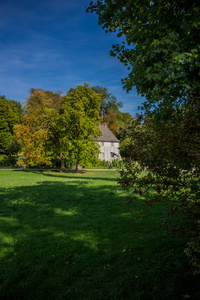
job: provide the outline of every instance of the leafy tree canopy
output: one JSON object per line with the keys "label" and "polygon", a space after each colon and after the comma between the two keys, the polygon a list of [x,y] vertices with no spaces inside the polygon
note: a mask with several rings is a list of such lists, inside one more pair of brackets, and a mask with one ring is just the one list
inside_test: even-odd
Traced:
{"label": "leafy tree canopy", "polygon": [[22,106],[20,102],[13,100],[9,100],[9,102],[13,104],[18,114],[20,122],[21,122],[22,110]]}
{"label": "leafy tree canopy", "polygon": [[80,163],[85,164],[96,159],[96,154],[98,150],[97,144],[92,140],[100,134],[99,129],[99,112],[101,97],[86,84],[83,86],[79,86],[75,89],[71,88],[63,98],[59,92],[54,93],[50,91],[45,91],[42,89],[32,89],[24,107],[24,112],[22,116],[22,124],[15,125],[15,134],[18,139],[23,145],[23,153],[26,158],[27,165],[34,165],[51,164],[53,158],[59,158],[61,162],[61,169],[65,169],[64,162],[65,157],[76,160],[76,167]]}
{"label": "leafy tree canopy", "polygon": [[62,155],[60,144],[60,138],[61,140],[60,132],[57,125],[58,119],[58,113],[62,98],[59,93],[54,93],[50,91],[45,91],[42,89],[31,89],[30,94],[24,106],[24,112],[22,116],[22,124],[15,126],[15,134],[18,139],[23,145],[23,153],[26,158],[27,165],[32,165],[51,164],[51,158],[55,155]]}
{"label": "leafy tree canopy", "polygon": [[95,140],[100,134],[100,130],[99,128],[100,122],[99,113],[101,101],[100,95],[95,92],[86,82],[83,86],[79,85],[75,88],[71,88],[63,98],[63,101],[60,109],[61,125],[62,123],[65,127],[68,123],[68,129],[66,137],[70,144],[70,148],[69,153],[72,159],[76,160],[76,170],[79,164],[86,165],[97,162],[98,146]]}
{"label": "leafy tree canopy", "polygon": [[14,125],[20,122],[20,119],[15,105],[11,102],[7,100],[5,96],[0,96],[0,153],[3,154],[8,154],[12,153],[12,147],[10,147],[12,142],[13,136],[13,129]]}
{"label": "leafy tree canopy", "polygon": [[126,113],[126,117],[128,117],[124,120],[123,127],[121,127],[117,135],[117,136],[120,141],[120,153],[123,158],[125,158],[129,157],[129,145],[134,143],[135,136],[134,138],[133,133],[135,127],[138,122],[137,120],[132,118],[129,114],[127,115]]}
{"label": "leafy tree canopy", "polygon": [[128,77],[122,80],[124,87],[127,91],[131,90],[133,86],[136,86],[138,93],[146,97],[147,101],[144,104],[144,108],[149,110],[153,108],[157,110],[161,109],[169,103],[178,105],[190,101],[194,98],[199,97],[200,65],[200,48],[199,44],[200,36],[200,8],[198,0],[178,0],[174,1],[164,0],[157,0],[153,1],[147,0],[99,0],[91,3],[86,11],[98,13],[99,23],[106,32],[116,32],[118,37],[124,37],[121,44],[114,45],[110,55],[117,56],[120,60],[130,71]]}
{"label": "leafy tree canopy", "polygon": [[125,113],[121,112],[118,110],[110,109],[104,119],[105,122],[109,128],[114,134],[115,135],[119,138],[121,137],[121,132],[126,124],[127,123],[133,119],[129,113]]}
{"label": "leafy tree canopy", "polygon": [[[119,181],[124,188],[131,188],[133,192],[133,199],[145,195],[146,210],[156,201],[163,201],[170,206],[172,213],[178,213],[180,218],[179,229],[191,238],[185,251],[190,258],[196,273],[200,273],[199,245],[200,215],[199,197],[200,193],[199,185],[200,171],[200,89],[199,85],[200,79],[200,6],[198,0],[154,0],[97,0],[97,3],[91,2],[87,10],[88,11],[97,13],[100,24],[106,32],[116,32],[118,37],[122,37],[122,43],[112,46],[111,55],[116,56],[130,71],[128,77],[122,80],[125,90],[130,91],[134,85],[140,95],[147,97],[142,107],[145,111],[142,122],[133,123],[131,141],[128,147],[128,157],[126,161],[126,169],[122,171],[121,177]],[[156,196],[149,199],[146,194],[151,193],[153,188]],[[147,171],[141,174],[141,170]]]}
{"label": "leafy tree canopy", "polygon": [[110,130],[118,137],[122,128],[123,128],[126,121],[132,118],[130,114],[121,112],[120,111],[119,109],[123,107],[123,103],[122,102],[118,102],[116,97],[113,94],[109,93],[109,92],[107,88],[98,86],[95,86],[91,88],[101,96],[100,110],[101,124],[106,123]]}
{"label": "leafy tree canopy", "polygon": [[92,88],[95,92],[100,94],[101,98],[100,109],[101,122],[103,125],[104,119],[109,112],[112,111],[118,112],[120,110],[118,109],[123,107],[123,103],[122,102],[118,102],[116,97],[111,93],[109,93],[108,89],[104,87],[96,86],[92,87]]}

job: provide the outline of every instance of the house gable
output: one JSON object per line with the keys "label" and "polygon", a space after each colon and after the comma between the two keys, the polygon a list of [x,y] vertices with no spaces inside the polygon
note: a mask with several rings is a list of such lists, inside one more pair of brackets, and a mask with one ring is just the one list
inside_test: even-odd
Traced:
{"label": "house gable", "polygon": [[119,148],[120,142],[110,130],[106,125],[100,125],[101,133],[101,134],[97,140],[96,140],[99,144],[101,153],[99,154],[99,158],[100,160],[111,161],[115,159],[116,158],[120,157],[120,152]]}

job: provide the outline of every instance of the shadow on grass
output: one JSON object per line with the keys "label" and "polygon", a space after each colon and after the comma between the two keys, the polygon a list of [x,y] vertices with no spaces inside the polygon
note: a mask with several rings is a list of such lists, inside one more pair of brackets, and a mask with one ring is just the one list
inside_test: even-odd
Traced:
{"label": "shadow on grass", "polygon": [[[33,186],[23,186],[0,190],[1,196],[1,230],[2,250],[0,259],[1,267],[0,278],[1,286],[0,299],[154,299],[180,299],[184,294],[194,295],[196,291],[186,270],[187,266],[182,253],[182,239],[167,237],[159,230],[159,220],[155,220],[153,217],[148,219],[145,227],[133,224],[132,216],[121,204],[127,196],[122,193],[114,193],[107,185],[95,186],[80,185],[71,181],[65,182],[44,181]],[[177,254],[174,247],[178,247]]]}
{"label": "shadow on grass", "polygon": [[[94,173],[95,174],[89,176],[85,176],[89,173],[94,172],[92,171],[78,171],[78,172],[71,170],[73,171],[67,171],[61,172],[58,170],[53,170],[48,172],[47,170],[37,170],[39,171],[33,170],[23,170],[24,173],[26,173],[41,174],[48,177],[56,178],[56,177],[60,178],[80,180],[97,180],[108,181],[117,182],[116,177],[112,178],[113,177],[106,177],[104,171],[101,171],[101,175],[100,177],[99,172],[97,174],[95,170]],[[68,175],[71,174],[71,177]],[[13,170],[14,172],[17,170]],[[65,174],[67,174],[67,178],[66,176]],[[116,172],[118,172],[117,169]]]}

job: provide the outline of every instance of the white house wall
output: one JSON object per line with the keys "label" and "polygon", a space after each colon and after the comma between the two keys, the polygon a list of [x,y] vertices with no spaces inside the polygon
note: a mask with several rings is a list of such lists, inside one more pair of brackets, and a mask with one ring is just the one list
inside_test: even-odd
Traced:
{"label": "white house wall", "polygon": [[101,160],[110,161],[116,159],[112,157],[111,156],[111,152],[112,152],[118,155],[119,157],[120,153],[119,146],[119,142],[113,142],[115,143],[107,142],[98,142],[100,146],[100,149],[101,153],[99,155],[99,159]]}

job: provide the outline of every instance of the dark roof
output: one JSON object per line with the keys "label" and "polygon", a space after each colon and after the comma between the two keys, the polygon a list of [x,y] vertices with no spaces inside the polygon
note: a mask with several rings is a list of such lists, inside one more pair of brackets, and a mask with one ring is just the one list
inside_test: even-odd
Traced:
{"label": "dark roof", "polygon": [[102,133],[96,141],[101,142],[120,142],[110,130],[107,126],[103,125],[100,125],[100,128]]}

